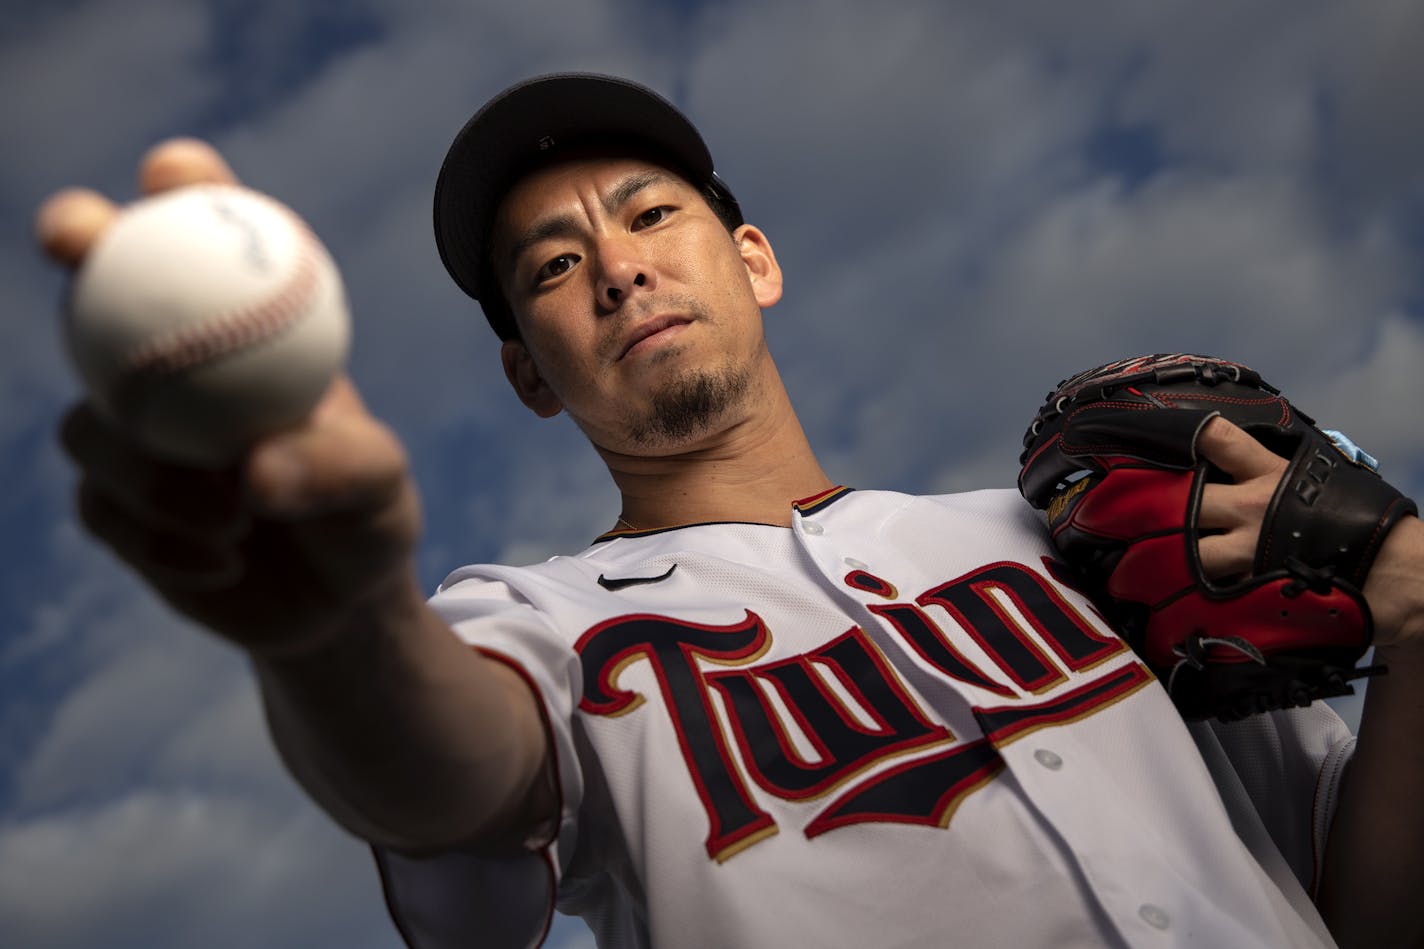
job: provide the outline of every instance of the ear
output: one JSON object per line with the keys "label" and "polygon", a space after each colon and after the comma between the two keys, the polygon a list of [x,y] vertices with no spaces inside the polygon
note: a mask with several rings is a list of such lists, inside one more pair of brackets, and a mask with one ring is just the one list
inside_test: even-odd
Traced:
{"label": "ear", "polygon": [[501,347],[501,359],[505,374],[516,394],[524,405],[541,418],[553,417],[562,411],[562,402],[548,386],[540,374],[525,344],[519,340],[506,340]]}
{"label": "ear", "polygon": [[777,262],[771,245],[765,234],[754,225],[744,224],[736,229],[732,234],[747,269],[758,304],[763,308],[773,306],[782,297],[782,272]]}

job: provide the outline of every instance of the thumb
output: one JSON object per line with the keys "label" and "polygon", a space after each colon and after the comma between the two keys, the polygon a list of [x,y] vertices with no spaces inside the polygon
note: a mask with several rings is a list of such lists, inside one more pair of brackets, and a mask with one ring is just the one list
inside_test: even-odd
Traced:
{"label": "thumb", "polygon": [[394,503],[404,491],[411,490],[405,451],[396,436],[366,410],[352,382],[344,375],[337,379],[303,425],[259,442],[248,457],[245,472],[249,497],[256,513],[280,519],[293,519],[348,510],[376,509]]}
{"label": "thumb", "polygon": [[1269,474],[1285,466],[1285,459],[1271,451],[1240,427],[1219,415],[1209,421],[1199,434],[1196,447],[1200,456],[1223,471],[1238,483]]}

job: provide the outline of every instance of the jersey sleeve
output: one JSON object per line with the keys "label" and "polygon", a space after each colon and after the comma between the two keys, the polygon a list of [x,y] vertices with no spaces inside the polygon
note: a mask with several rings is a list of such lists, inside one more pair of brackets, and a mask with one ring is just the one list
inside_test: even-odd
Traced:
{"label": "jersey sleeve", "polygon": [[463,949],[472,945],[496,949],[534,949],[542,944],[549,928],[554,874],[544,854],[528,852],[500,858],[455,851],[422,858],[409,857],[376,847],[374,853],[390,916],[409,949]]}
{"label": "jersey sleeve", "polygon": [[1345,724],[1328,705],[1320,701],[1306,708],[1273,711],[1234,722],[1196,722],[1190,727],[1239,835],[1274,878],[1288,872],[1306,892],[1314,895],[1328,834],[1344,772],[1354,748],[1354,738]]}
{"label": "jersey sleeve", "polygon": [[576,817],[583,794],[583,783],[572,732],[572,715],[582,695],[578,658],[568,642],[509,583],[458,571],[444,583],[429,603],[461,640],[493,659],[506,663],[528,683],[539,703],[555,769],[560,802],[558,821],[537,831],[526,843],[526,852],[499,858],[456,851],[415,858],[376,848],[375,855],[390,914],[410,949],[454,949],[465,946],[530,947],[540,946],[549,927],[562,868],[567,864],[577,837]]}

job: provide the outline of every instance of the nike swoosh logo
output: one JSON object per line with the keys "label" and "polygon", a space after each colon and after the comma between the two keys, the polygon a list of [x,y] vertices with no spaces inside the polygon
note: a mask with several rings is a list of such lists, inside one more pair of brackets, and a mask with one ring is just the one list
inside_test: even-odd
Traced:
{"label": "nike swoosh logo", "polygon": [[658,583],[671,577],[677,566],[675,562],[666,572],[660,575],[651,577],[635,577],[611,579],[601,574],[597,579],[598,584],[609,591],[614,591],[636,585]]}

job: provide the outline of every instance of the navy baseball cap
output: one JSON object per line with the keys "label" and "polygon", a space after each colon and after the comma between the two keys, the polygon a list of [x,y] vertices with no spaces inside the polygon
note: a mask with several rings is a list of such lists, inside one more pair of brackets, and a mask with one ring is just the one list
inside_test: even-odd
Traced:
{"label": "navy baseball cap", "polygon": [[434,201],[434,232],[442,262],[458,286],[482,305],[489,323],[504,340],[518,335],[493,272],[489,242],[493,218],[505,194],[522,176],[557,159],[562,150],[594,142],[621,144],[665,158],[695,186],[714,195],[738,225],[743,222],[735,198],[715,174],[711,154],[696,127],[670,101],[643,85],[618,77],[586,73],[564,73],[539,76],[514,85],[488,101],[457,134],[445,158],[437,180]]}

